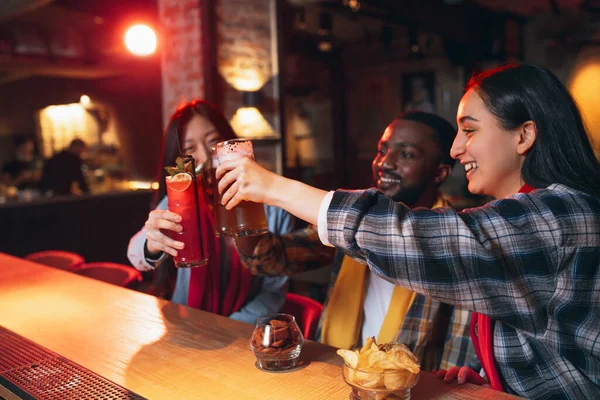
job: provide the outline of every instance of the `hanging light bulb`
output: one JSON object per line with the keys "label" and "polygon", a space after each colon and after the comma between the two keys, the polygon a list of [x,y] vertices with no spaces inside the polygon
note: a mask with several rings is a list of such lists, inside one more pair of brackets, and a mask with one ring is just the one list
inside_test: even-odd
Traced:
{"label": "hanging light bulb", "polygon": [[344,5],[348,6],[353,12],[357,12],[361,8],[361,4],[359,0],[344,0]]}

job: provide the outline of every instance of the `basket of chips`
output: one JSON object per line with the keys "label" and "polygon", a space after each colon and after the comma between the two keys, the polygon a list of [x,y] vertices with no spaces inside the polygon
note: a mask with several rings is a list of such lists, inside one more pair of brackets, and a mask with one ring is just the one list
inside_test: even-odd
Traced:
{"label": "basket of chips", "polygon": [[351,398],[357,400],[393,400],[410,398],[410,390],[418,381],[420,370],[420,366],[417,359],[405,345],[398,343],[377,344],[374,337],[370,337],[362,348],[354,351],[350,350],[340,349],[336,352],[345,360],[341,370],[346,383],[352,387],[352,393]]}

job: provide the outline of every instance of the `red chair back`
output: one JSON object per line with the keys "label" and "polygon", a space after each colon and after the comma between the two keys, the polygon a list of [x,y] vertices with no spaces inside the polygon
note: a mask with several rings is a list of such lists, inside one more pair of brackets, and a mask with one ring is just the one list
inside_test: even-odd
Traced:
{"label": "red chair back", "polygon": [[54,250],[49,250],[47,251],[42,251],[29,254],[24,257],[26,259],[41,264],[68,271],[73,271],[80,268],[84,265],[85,261],[83,257],[76,253],[66,251]]}
{"label": "red chair back", "polygon": [[323,305],[320,303],[308,297],[292,293],[288,293],[286,296],[286,301],[282,307],[281,312],[293,315],[294,316],[299,327],[306,339],[313,340],[323,309]]}
{"label": "red chair back", "polygon": [[140,272],[131,266],[116,263],[106,262],[93,262],[84,264],[80,269],[73,271],[77,274],[120,286],[122,287],[133,288],[142,280],[142,276]]}

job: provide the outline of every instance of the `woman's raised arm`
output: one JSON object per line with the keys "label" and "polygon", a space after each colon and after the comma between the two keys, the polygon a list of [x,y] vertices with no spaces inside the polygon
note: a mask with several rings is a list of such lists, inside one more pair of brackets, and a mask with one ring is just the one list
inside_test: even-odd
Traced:
{"label": "woman's raised arm", "polygon": [[252,159],[245,157],[238,160],[226,161],[219,166],[216,173],[217,179],[221,179],[218,186],[219,192],[223,194],[222,203],[227,209],[231,209],[242,201],[250,201],[279,207],[308,222],[317,225],[320,205],[328,192],[318,189],[300,182],[283,177],[261,167]]}

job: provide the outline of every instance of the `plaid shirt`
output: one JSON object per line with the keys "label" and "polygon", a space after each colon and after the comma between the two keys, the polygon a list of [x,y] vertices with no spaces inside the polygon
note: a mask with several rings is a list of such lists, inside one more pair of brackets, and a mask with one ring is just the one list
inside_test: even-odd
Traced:
{"label": "plaid shirt", "polygon": [[[473,345],[470,336],[470,330],[471,312],[451,305],[449,310],[442,311],[442,303],[432,298],[417,294],[405,318],[401,329],[393,340],[406,344],[420,361],[422,369],[428,371],[434,369],[447,369],[453,366],[462,366],[466,365],[477,370],[481,368]],[[427,346],[435,329],[435,325],[443,317],[450,318],[445,335],[442,348],[428,348]]]}
{"label": "plaid shirt", "polygon": [[327,235],[330,242],[355,258],[366,259],[372,271],[396,283],[433,298],[487,315],[494,319],[494,356],[506,390],[530,398],[600,399],[600,204],[600,199],[554,183],[547,188],[491,202],[486,206],[458,212],[452,209],[411,209],[390,200],[377,191],[335,192],[327,212]]}
{"label": "plaid shirt", "polygon": [[[395,339],[407,345],[421,361],[423,369],[428,370],[467,365],[478,367],[477,357],[470,338],[469,329],[471,312],[453,307],[440,317],[440,302],[421,295],[417,295],[405,318],[402,328],[397,334]],[[343,260],[343,253],[334,254],[335,249],[322,245],[315,227],[311,227],[279,236],[270,234],[264,235],[255,248],[253,256],[246,256],[238,252],[243,263],[255,273],[270,276],[292,275],[333,263],[334,268],[329,289],[330,294]],[[429,350],[433,361],[425,358],[426,347],[433,333],[436,322],[443,316],[450,318],[444,340],[444,348]],[[317,329],[317,336],[319,338],[323,321],[323,313]]]}

